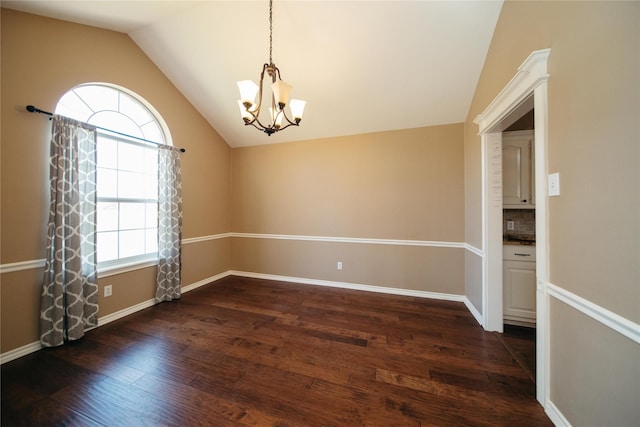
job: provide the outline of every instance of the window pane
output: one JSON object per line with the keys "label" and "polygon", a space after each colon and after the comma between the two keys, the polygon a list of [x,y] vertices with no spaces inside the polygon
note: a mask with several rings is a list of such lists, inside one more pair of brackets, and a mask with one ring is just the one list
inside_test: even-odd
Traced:
{"label": "window pane", "polygon": [[118,232],[98,232],[97,235],[97,262],[101,262],[116,259],[118,258]]}
{"label": "window pane", "polygon": [[153,253],[157,252],[158,248],[157,247],[157,229],[155,228],[153,229],[149,229],[145,230],[146,240],[146,253]]}
{"label": "window pane", "polygon": [[159,159],[158,155],[158,151],[157,147],[152,149],[145,149],[145,156],[144,160],[145,164],[145,168],[144,169],[145,173],[152,175],[157,176],[158,170],[158,165]]}
{"label": "window pane", "polygon": [[111,169],[97,168],[97,191],[98,197],[117,197],[118,180],[118,176],[117,171]]}
{"label": "window pane", "polygon": [[93,112],[86,105],[77,95],[74,91],[69,91],[61,98],[56,106],[55,113],[82,121],[86,122]]}
{"label": "window pane", "polygon": [[144,198],[149,199],[157,199],[158,193],[158,184],[156,175],[144,175],[145,183],[145,194]]}
{"label": "window pane", "polygon": [[123,230],[145,228],[145,221],[146,217],[145,212],[145,203],[120,203],[120,229]]}
{"label": "window pane", "polygon": [[97,205],[97,231],[118,231],[118,203],[98,202]]}
{"label": "window pane", "polygon": [[158,219],[157,214],[157,210],[158,208],[157,203],[147,203],[146,206],[146,218],[145,227],[148,228],[156,228],[157,226],[157,221]]}
{"label": "window pane", "polygon": [[119,234],[120,239],[119,246],[120,258],[142,255],[145,253],[145,230],[130,230],[128,231],[121,231]]}
{"label": "window pane", "polygon": [[118,152],[118,169],[135,172],[144,172],[145,166],[145,156],[147,149],[139,146],[120,141]]}
{"label": "window pane", "polygon": [[114,111],[100,111],[89,118],[89,123],[106,129],[137,137],[142,137],[142,133],[139,127],[132,120],[118,112]]}
{"label": "window pane", "polygon": [[153,141],[160,143],[164,143],[164,136],[156,122],[152,122],[140,127],[144,134],[144,138],[148,140]]}
{"label": "window pane", "polygon": [[117,148],[117,141],[107,137],[98,134],[97,143],[97,164],[99,167],[103,167],[115,169],[118,165],[117,160],[118,151]]}
{"label": "window pane", "polygon": [[119,111],[131,119],[139,126],[155,121],[146,108],[140,104],[137,100],[133,100],[130,96],[126,94],[121,92],[120,95],[120,107]]}
{"label": "window pane", "polygon": [[106,110],[117,111],[118,109],[118,92],[116,89],[105,86],[88,85],[78,87],[74,90],[83,101],[95,112]]}
{"label": "window pane", "polygon": [[130,198],[143,199],[145,196],[145,182],[144,175],[130,172],[118,172],[118,196],[122,198]]}

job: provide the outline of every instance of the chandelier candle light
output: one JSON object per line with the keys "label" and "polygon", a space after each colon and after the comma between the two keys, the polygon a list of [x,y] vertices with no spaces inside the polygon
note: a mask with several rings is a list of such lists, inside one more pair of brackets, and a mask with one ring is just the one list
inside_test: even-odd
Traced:
{"label": "chandelier candle light", "polygon": [[[272,30],[273,0],[269,0],[269,22],[270,28],[269,51],[269,63],[264,63],[260,78],[260,86],[256,85],[252,80],[237,81],[241,98],[238,103],[245,125],[251,125],[264,132],[269,136],[292,125],[299,126],[306,102],[301,100],[293,99],[289,102],[289,98],[292,86],[281,80],[280,71],[272,61]],[[270,113],[270,123],[267,127],[259,120],[263,97],[263,83],[266,72],[271,79],[271,87],[272,91]],[[293,121],[285,114],[285,108],[289,104]],[[259,92],[258,103],[254,99]]]}

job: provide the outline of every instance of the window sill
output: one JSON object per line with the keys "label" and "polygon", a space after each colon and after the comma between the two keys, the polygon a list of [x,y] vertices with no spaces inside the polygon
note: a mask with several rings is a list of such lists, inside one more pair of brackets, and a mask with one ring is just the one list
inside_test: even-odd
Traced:
{"label": "window sill", "polygon": [[98,266],[98,277],[101,278],[124,273],[150,267],[155,267],[158,263],[158,259],[155,257],[150,259],[137,260],[123,263],[120,263],[116,265]]}

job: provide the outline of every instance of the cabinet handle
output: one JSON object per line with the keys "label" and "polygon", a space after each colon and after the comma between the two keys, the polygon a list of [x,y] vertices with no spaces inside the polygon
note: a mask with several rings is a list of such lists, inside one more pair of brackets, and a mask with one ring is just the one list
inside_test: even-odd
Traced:
{"label": "cabinet handle", "polygon": [[525,253],[527,254],[523,253],[514,253],[515,256],[531,256],[531,254]]}

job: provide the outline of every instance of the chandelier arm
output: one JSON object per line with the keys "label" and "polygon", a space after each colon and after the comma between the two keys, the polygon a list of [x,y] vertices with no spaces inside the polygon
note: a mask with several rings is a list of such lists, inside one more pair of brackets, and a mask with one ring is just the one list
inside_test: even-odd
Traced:
{"label": "chandelier arm", "polygon": [[285,128],[293,125],[294,126],[299,126],[299,122],[301,121],[295,121],[290,120],[286,114],[285,110],[281,110],[282,113],[288,124],[285,127],[280,127],[279,131],[280,130],[286,129]]}
{"label": "chandelier arm", "polygon": [[[257,129],[266,133],[268,133],[267,130],[271,128],[264,127],[258,120],[254,120],[250,122],[246,122],[245,125],[250,125]],[[257,122],[258,124],[255,123]]]}
{"label": "chandelier arm", "polygon": [[269,126],[265,126],[265,125],[261,123],[258,117],[255,117],[255,119],[248,123],[245,124],[250,124],[258,129],[262,131],[267,132],[268,129],[273,129],[273,127]]}
{"label": "chandelier arm", "polygon": [[262,105],[263,89],[263,82],[265,73],[269,68],[269,64],[265,63],[261,72],[260,77],[259,92],[259,96],[258,100],[257,107],[254,114],[254,112],[250,112],[255,119],[259,116],[261,109]]}

